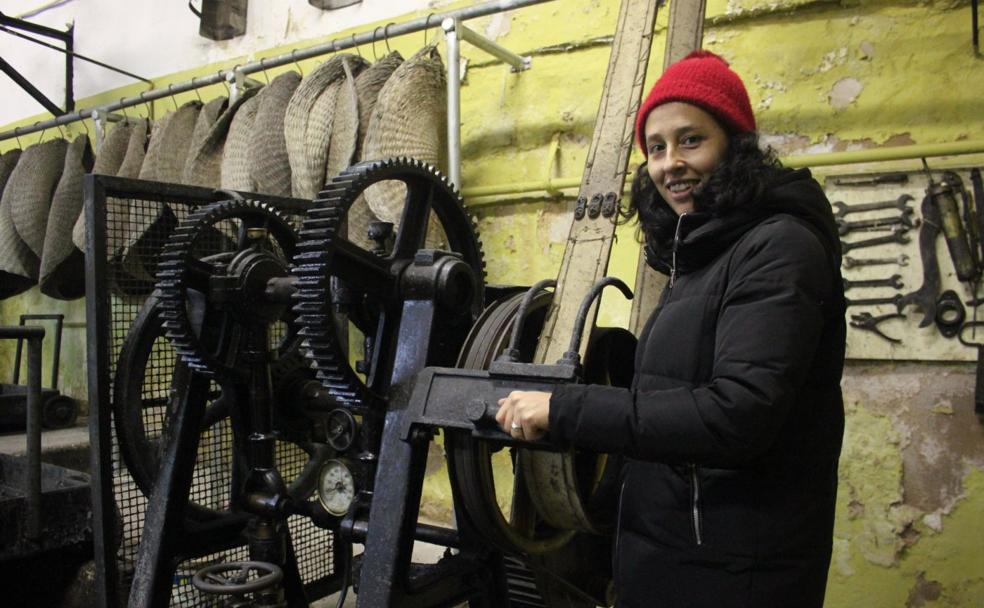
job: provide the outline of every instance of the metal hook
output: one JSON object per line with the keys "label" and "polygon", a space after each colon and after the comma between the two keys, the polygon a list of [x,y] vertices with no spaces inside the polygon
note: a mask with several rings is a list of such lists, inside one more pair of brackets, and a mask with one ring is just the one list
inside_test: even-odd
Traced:
{"label": "metal hook", "polygon": [[194,76],[191,81],[193,89],[197,97],[199,102],[204,104],[204,102],[200,93],[199,87],[197,85],[196,87],[195,78]]}
{"label": "metal hook", "polygon": [[[47,128],[42,128],[38,140],[39,145],[43,140],[43,137],[45,133],[46,129]],[[40,121],[36,121],[34,124],[35,127],[40,124]]]}
{"label": "metal hook", "polygon": [[262,58],[259,60],[260,68],[261,66],[261,71],[268,86],[270,83],[269,76],[268,76],[264,62],[266,58]]}
{"label": "metal hook", "polygon": [[360,57],[361,58],[363,57],[360,49],[355,40],[357,34],[353,33],[352,36],[352,44],[356,51]]}
{"label": "metal hook", "polygon": [[388,38],[389,40],[388,28],[392,25],[397,25],[393,22],[385,24],[384,28],[384,42],[387,50],[387,54],[391,54],[392,51],[389,45]]}
{"label": "metal hook", "polygon": [[17,141],[18,147],[19,149],[23,149],[23,146],[21,141],[20,141],[18,132],[19,128],[15,128],[14,132],[15,140]]}
{"label": "metal hook", "polygon": [[146,100],[144,97],[146,91],[141,91],[138,96],[141,101],[147,106],[148,118],[153,118],[153,106],[152,101]]}
{"label": "metal hook", "polygon": [[299,72],[302,77],[304,76],[304,72],[301,66],[296,58],[297,49],[295,47],[290,54],[294,64],[297,68]]}
{"label": "metal hook", "polygon": [[60,125],[56,125],[60,132],[62,136],[62,139],[68,139],[66,132],[62,125],[58,124]]}
{"label": "metal hook", "polygon": [[374,61],[378,61],[378,56],[376,50],[376,45],[377,39],[376,32],[383,26],[378,26],[373,30],[373,34],[371,46],[373,54]]}
{"label": "metal hook", "polygon": [[220,78],[222,83],[226,90],[227,98],[231,94],[226,77],[225,73],[221,69],[217,71],[217,74]]}
{"label": "metal hook", "polygon": [[171,99],[176,111],[179,109],[176,100],[172,91],[173,85],[173,83],[170,83],[167,88],[168,93]]}
{"label": "metal hook", "polygon": [[91,138],[91,134],[89,130],[85,120],[84,119],[80,121],[80,122],[88,138]]}
{"label": "metal hook", "polygon": [[[124,116],[125,121],[128,125],[129,121],[129,117],[126,111],[126,107],[123,104],[124,97],[121,97],[119,101],[121,105],[119,109],[121,110]],[[143,93],[140,93],[140,99],[143,100]]]}
{"label": "metal hook", "polygon": [[430,13],[426,16],[423,30],[424,40],[424,47],[426,47],[428,42],[427,38],[427,34],[429,27],[429,21],[431,17],[435,16],[435,13]]}

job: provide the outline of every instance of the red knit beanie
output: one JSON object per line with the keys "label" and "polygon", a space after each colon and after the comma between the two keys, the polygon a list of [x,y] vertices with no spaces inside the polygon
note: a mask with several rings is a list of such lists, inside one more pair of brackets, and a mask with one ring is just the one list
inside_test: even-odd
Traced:
{"label": "red knit beanie", "polygon": [[686,102],[699,107],[713,115],[728,131],[740,133],[754,131],[757,127],[746,89],[740,77],[728,67],[728,63],[723,58],[709,51],[698,50],[691,53],[684,58],[668,67],[653,87],[639,109],[636,120],[637,141],[646,154],[644,127],[647,117],[654,108],[668,102]]}

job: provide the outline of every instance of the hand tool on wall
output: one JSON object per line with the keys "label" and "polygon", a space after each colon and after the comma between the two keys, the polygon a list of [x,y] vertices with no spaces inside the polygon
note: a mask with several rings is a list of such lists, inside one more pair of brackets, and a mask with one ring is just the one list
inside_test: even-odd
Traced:
{"label": "hand tool on wall", "polygon": [[895,208],[904,213],[913,209],[907,204],[915,199],[906,193],[897,198],[898,199],[856,204],[849,205],[841,201],[832,202],[835,218],[840,219],[849,214],[863,212]]}
{"label": "hand tool on wall", "polygon": [[897,289],[901,289],[904,285],[900,274],[895,274],[890,277],[882,279],[868,279],[856,280],[842,279],[845,291],[855,288],[891,287]]}
{"label": "hand tool on wall", "polygon": [[[980,240],[981,233],[977,223],[976,201],[970,195],[958,174],[948,170],[944,175],[944,181],[950,184],[959,195],[962,202],[962,215],[970,250],[970,254],[979,275],[981,263]],[[976,287],[973,292],[976,293]]]}
{"label": "hand tool on wall", "polygon": [[899,293],[890,297],[882,297],[858,299],[845,299],[846,307],[880,305],[885,305],[890,304],[895,305],[897,309],[901,312],[901,304],[900,304],[902,297]]}
{"label": "hand tool on wall", "polygon": [[980,421],[984,424],[984,343],[976,342],[965,339],[966,330],[970,329],[972,334],[976,334],[976,329],[980,327],[984,326],[984,322],[980,321],[974,321],[963,324],[958,333],[958,339],[963,345],[977,349],[978,356],[977,360],[974,399],[975,409],[975,413]]}
{"label": "hand tool on wall", "polygon": [[868,186],[892,183],[897,184],[903,184],[908,182],[908,174],[900,172],[896,172],[872,176],[861,176],[834,178],[832,181],[833,185],[854,187],[859,186]]}
{"label": "hand tool on wall", "polygon": [[909,242],[909,238],[905,233],[905,229],[896,228],[891,235],[851,242],[841,242],[842,253],[857,249],[895,243],[900,244],[905,244]]}
{"label": "hand tool on wall", "polygon": [[940,222],[939,211],[928,194],[923,200],[921,207],[922,219],[919,235],[919,243],[920,255],[923,271],[923,282],[919,289],[902,296],[898,307],[900,313],[905,306],[914,303],[924,316],[918,327],[925,327],[932,323],[935,317],[936,309],[936,299],[940,289],[940,274],[935,246],[936,240],[940,232]]}
{"label": "hand tool on wall", "polygon": [[902,343],[901,339],[891,337],[883,333],[878,327],[879,324],[887,320],[906,317],[901,313],[889,313],[875,316],[868,312],[863,312],[851,316],[850,327],[865,331],[869,331],[892,343]]}
{"label": "hand tool on wall", "polygon": [[934,181],[925,159],[923,160],[929,184],[927,188],[927,195],[939,211],[942,229],[958,280],[964,282],[970,282],[976,280],[980,273],[974,262],[970,249],[965,228],[962,222],[956,191],[951,180],[944,180],[939,183]]}
{"label": "hand tool on wall", "polygon": [[843,266],[847,269],[865,266],[888,265],[896,265],[903,267],[908,266],[909,256],[905,254],[898,255],[900,256],[889,258],[855,258],[848,256],[843,256]]}
{"label": "hand tool on wall", "polygon": [[905,231],[916,226],[911,216],[913,210],[909,209],[899,216],[883,217],[854,221],[846,221],[841,219],[837,219],[837,223],[839,235],[842,236],[854,231],[875,230],[893,230],[897,228],[901,228]]}
{"label": "hand tool on wall", "polygon": [[966,313],[963,305],[959,297],[955,291],[951,290],[945,290],[937,300],[936,305],[935,322],[941,334],[947,338],[951,338],[957,335],[966,318]]}
{"label": "hand tool on wall", "polygon": [[975,219],[977,230],[978,240],[978,244],[980,251],[980,259],[984,264],[984,240],[981,238],[984,237],[984,183],[982,183],[981,172],[977,167],[971,170],[970,175],[973,191],[973,196],[975,212]]}

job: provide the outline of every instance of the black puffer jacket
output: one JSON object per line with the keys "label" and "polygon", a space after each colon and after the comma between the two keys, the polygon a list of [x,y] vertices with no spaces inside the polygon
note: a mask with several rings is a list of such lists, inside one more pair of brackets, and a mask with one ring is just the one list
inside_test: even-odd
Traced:
{"label": "black puffer jacket", "polygon": [[[843,430],[843,407],[840,384],[844,353],[845,328],[839,240],[828,201],[807,170],[787,171],[776,181],[752,212],[734,212],[718,219],[694,213],[681,216],[676,243],[675,277],[641,335],[633,389],[580,385],[558,388],[551,398],[550,435],[555,442],[626,456],[616,537],[615,580],[620,607],[738,607],[757,608],[822,606],[831,548],[838,461]],[[660,270],[672,270],[670,252],[655,264]]]}

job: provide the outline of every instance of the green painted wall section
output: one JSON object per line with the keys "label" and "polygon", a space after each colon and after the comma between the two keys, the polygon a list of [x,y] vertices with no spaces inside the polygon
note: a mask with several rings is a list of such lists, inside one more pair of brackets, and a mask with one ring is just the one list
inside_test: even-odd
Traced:
{"label": "green painted wall section", "polygon": [[[704,46],[726,57],[746,80],[762,133],[784,156],[882,146],[984,140],[982,59],[971,48],[970,1],[806,0],[709,0]],[[848,414],[827,606],[835,607],[980,606],[984,591],[984,428],[973,415],[973,369],[965,364],[852,364],[846,369],[844,385]],[[581,175],[592,133],[618,10],[618,0],[560,0],[510,13],[471,21],[468,25],[516,52],[533,55],[533,70],[517,74],[465,43],[461,51],[467,62],[462,90],[463,183],[467,188]],[[490,283],[528,283],[556,274],[567,240],[574,191],[528,192],[471,200],[486,251]],[[437,521],[451,520],[450,497],[440,445],[433,445],[422,516]],[[58,304],[33,292],[0,303],[0,323],[11,324],[21,312],[65,310],[69,320],[84,321],[82,302]],[[84,394],[83,330],[68,328],[61,379],[67,390]],[[632,284],[638,250],[631,224],[620,228],[609,271]],[[285,47],[159,79],[159,86],[291,50]],[[655,81],[661,65],[668,10],[659,14],[647,82]],[[628,304],[609,295],[601,312],[601,324],[626,324]],[[424,42],[422,33],[390,40],[390,46],[408,56]],[[80,102],[84,108],[140,92],[135,85]],[[11,350],[0,346],[0,376],[9,373]],[[501,458],[495,475],[504,487],[511,481],[507,465]],[[174,108],[170,99],[154,103],[157,116]],[[217,84],[200,92],[205,100],[226,91]],[[553,140],[559,142],[556,158],[547,158]],[[10,140],[0,143],[0,151],[18,144]],[[178,104],[195,96],[189,92],[176,99]],[[147,108],[134,108],[128,114],[147,114]],[[316,59],[300,65],[308,73]],[[44,117],[29,117],[20,124],[29,124]],[[22,146],[38,138],[25,135]],[[642,160],[635,151],[632,166]]]}

